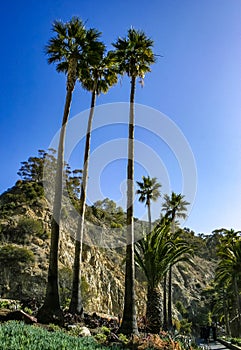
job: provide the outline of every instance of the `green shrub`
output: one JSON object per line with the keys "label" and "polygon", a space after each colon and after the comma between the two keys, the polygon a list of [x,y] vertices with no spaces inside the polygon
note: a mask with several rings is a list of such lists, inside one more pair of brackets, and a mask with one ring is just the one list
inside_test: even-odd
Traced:
{"label": "green shrub", "polygon": [[107,335],[108,335],[112,332],[111,331],[108,327],[104,326],[101,327],[101,332]]}
{"label": "green shrub", "polygon": [[34,261],[34,253],[26,248],[21,248],[10,244],[6,244],[8,245],[0,246],[0,264],[7,265],[16,265],[20,266],[24,264],[30,263]]}
{"label": "green shrub", "polygon": [[99,333],[95,335],[95,339],[101,344],[102,344],[106,343],[107,339],[107,335],[102,333]]}
{"label": "green shrub", "polygon": [[33,313],[33,312],[30,308],[26,307],[22,310],[25,312],[30,315],[34,314]]}

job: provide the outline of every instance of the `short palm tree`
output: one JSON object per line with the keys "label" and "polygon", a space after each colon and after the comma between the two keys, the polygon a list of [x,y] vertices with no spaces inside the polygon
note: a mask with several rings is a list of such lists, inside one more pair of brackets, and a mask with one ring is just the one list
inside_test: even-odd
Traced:
{"label": "short palm tree", "polygon": [[180,260],[183,255],[187,252],[187,243],[183,240],[179,238],[177,233],[171,237],[169,233],[171,225],[171,220],[164,218],[162,220],[149,234],[144,236],[141,240],[135,243],[135,260],[138,266],[141,268],[145,275],[148,283],[147,302],[147,309],[146,314],[148,331],[155,333],[159,333],[162,321],[161,299],[159,285],[171,265]]}
{"label": "short palm tree", "polygon": [[[172,225],[170,233],[171,235],[175,232],[176,228],[176,221],[175,223],[176,218],[181,218],[185,219],[186,217],[187,205],[191,204],[184,200],[184,195],[178,194],[172,191],[171,196],[164,194],[164,201],[162,211],[164,211],[166,217],[170,218]],[[165,304],[163,308],[164,312],[164,329],[169,328],[167,329],[172,329],[172,267],[174,264],[169,266],[169,270],[168,293],[168,309]],[[164,287],[164,302],[166,302],[166,277],[165,275],[163,289]],[[167,315],[165,314],[167,309]]]}
{"label": "short palm tree", "polygon": [[109,54],[105,56],[104,51],[104,45],[100,50],[99,54],[100,58],[99,62],[98,62],[93,65],[87,65],[84,70],[81,71],[80,81],[82,85],[86,90],[90,91],[92,95],[91,100],[91,104],[86,135],[82,182],[80,198],[80,218],[78,224],[75,246],[75,254],[73,270],[72,295],[69,310],[72,314],[80,314],[83,310],[81,291],[81,273],[82,251],[82,246],[84,230],[85,213],[86,203],[86,196],[88,176],[89,156],[90,150],[91,132],[95,106],[96,102],[96,96],[102,93],[106,93],[112,85],[118,82],[115,65]]}
{"label": "short palm tree", "polygon": [[58,250],[60,229],[59,231],[61,209],[64,159],[64,147],[66,128],[69,115],[73,91],[76,83],[78,70],[81,64],[85,63],[88,57],[94,59],[93,51],[90,48],[92,42],[94,46],[98,45],[98,40],[100,33],[94,29],[86,30],[84,24],[79,18],[74,17],[68,22],[64,23],[60,21],[55,21],[53,25],[53,29],[55,36],[50,39],[45,51],[48,56],[48,63],[57,63],[57,72],[64,72],[67,76],[65,106],[62,121],[62,126],[59,139],[55,185],[55,190],[53,208],[53,212],[51,224],[51,242],[49,260],[48,278],[45,298],[44,303],[38,313],[38,320],[41,322],[63,322],[63,315],[60,307],[58,285]]}
{"label": "short palm tree", "polygon": [[156,61],[152,50],[153,42],[143,31],[139,31],[132,28],[129,29],[126,37],[122,38],[119,37],[113,45],[115,49],[114,56],[119,66],[119,70],[120,74],[127,74],[131,81],[129,117],[128,155],[127,178],[127,236],[126,259],[125,286],[124,309],[123,316],[123,320],[119,331],[125,334],[137,334],[138,332],[136,317],[135,304],[134,279],[135,274],[134,257],[134,225],[133,216],[134,210],[133,206],[134,200],[134,127],[135,123],[134,118],[134,107],[136,83],[136,79],[139,77],[144,80],[145,73],[150,72],[150,65]]}
{"label": "short palm tree", "polygon": [[153,178],[142,176],[142,182],[136,181],[136,182],[139,187],[139,189],[135,192],[140,195],[139,197],[139,201],[145,203],[148,209],[149,232],[151,232],[152,227],[151,220],[151,201],[157,201],[157,200],[161,195],[160,190],[161,184],[157,182],[157,178],[155,177]]}

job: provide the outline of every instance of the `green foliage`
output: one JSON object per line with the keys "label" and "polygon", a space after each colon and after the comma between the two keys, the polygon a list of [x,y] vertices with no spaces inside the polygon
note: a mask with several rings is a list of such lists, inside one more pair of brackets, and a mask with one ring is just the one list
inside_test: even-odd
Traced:
{"label": "green foliage", "polygon": [[121,342],[125,345],[127,345],[129,341],[126,335],[122,334],[121,332],[118,337]]}
{"label": "green foliage", "polygon": [[188,319],[184,318],[181,320],[180,321],[180,333],[186,335],[190,335],[192,330],[192,322],[189,322]]}
{"label": "green foliage", "polygon": [[5,309],[9,307],[9,302],[6,300],[0,300],[0,309],[4,309],[3,308]]}
{"label": "green foliage", "polygon": [[104,333],[104,334],[108,335],[112,332],[111,331],[108,327],[104,326],[102,326],[101,329],[102,333]]}
{"label": "green foliage", "polygon": [[16,300],[1,300],[0,298],[0,308],[12,310],[21,309],[21,307],[20,302],[19,302]]}
{"label": "green foliage", "polygon": [[139,197],[139,201],[141,202],[145,202],[145,205],[149,206],[151,201],[155,201],[161,196],[160,191],[161,184],[157,182],[157,178],[155,177],[153,178],[142,176],[142,182],[136,181],[136,182],[139,187],[139,189],[135,192],[140,195]]}
{"label": "green foliage", "polygon": [[0,349],[3,350],[45,350],[43,349],[54,350],[58,349],[65,350],[91,350],[98,349],[107,350],[109,347],[103,347],[97,343],[93,337],[89,337],[79,338],[71,336],[62,331],[49,332],[45,329],[38,327],[26,325],[21,322],[11,321],[0,325]]}
{"label": "green foliage", "polygon": [[26,307],[22,310],[25,312],[30,315],[34,314],[33,313],[33,312],[30,308]]}
{"label": "green foliage", "polygon": [[31,218],[21,218],[18,223],[17,227],[17,231],[21,234],[21,233],[24,235],[34,235],[41,238],[47,238],[47,234],[44,232],[42,222],[38,220],[35,220]]}
{"label": "green foliage", "polygon": [[126,215],[123,210],[122,207],[117,207],[115,202],[114,201],[109,199],[110,198],[105,198],[104,200],[100,200],[96,201],[92,207],[91,207],[93,215],[104,223],[108,225],[112,228],[119,228],[121,229],[126,223]]}
{"label": "green foliage", "polygon": [[43,198],[44,194],[43,187],[41,183],[34,182],[30,182],[18,181],[14,187],[4,193],[0,197],[0,201],[1,217],[9,217],[14,210],[15,214],[18,209],[21,214],[23,205],[36,206],[40,206],[39,199]]}
{"label": "green foliage", "polygon": [[43,150],[39,150],[38,152],[38,156],[36,157],[29,157],[27,161],[21,162],[22,165],[17,174],[23,179],[21,180],[28,181],[41,182],[43,177],[43,173],[44,161],[47,155],[47,153]]}
{"label": "green foliage", "polygon": [[99,333],[95,335],[95,339],[99,342],[98,343],[102,344],[106,343],[107,339],[107,335],[103,333]]}
{"label": "green foliage", "polygon": [[231,338],[230,341],[231,343],[240,347],[241,347],[241,339],[239,338]]}
{"label": "green foliage", "polygon": [[17,243],[26,243],[26,241],[29,241],[31,236],[39,237],[40,238],[44,240],[45,239],[49,237],[49,233],[44,230],[43,226],[41,221],[26,217],[23,217],[18,221],[17,226],[9,225],[2,228],[2,232],[1,235],[3,240],[12,242]]}
{"label": "green foliage", "polygon": [[183,304],[181,301],[177,301],[176,303],[176,307],[178,311],[184,318],[187,317],[188,313]]}
{"label": "green foliage", "polygon": [[9,266],[20,266],[24,264],[28,264],[33,262],[34,260],[34,253],[26,248],[22,248],[9,244],[7,245],[0,246],[0,264],[4,264],[2,266],[6,265]]}

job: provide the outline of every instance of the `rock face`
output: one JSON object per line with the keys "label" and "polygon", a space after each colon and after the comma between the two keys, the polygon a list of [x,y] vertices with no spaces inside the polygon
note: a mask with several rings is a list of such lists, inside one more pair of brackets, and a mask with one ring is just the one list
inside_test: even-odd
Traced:
{"label": "rock face", "polygon": [[[0,246],[9,245],[25,248],[34,254],[34,262],[22,262],[16,265],[6,262],[0,269],[0,297],[5,298],[10,298],[22,300],[35,299],[37,304],[43,301],[47,278],[49,248],[50,244],[49,234],[50,230],[50,211],[45,200],[41,200],[41,202],[31,206],[21,206],[8,217],[0,218],[1,236]],[[83,254],[82,281],[85,311],[90,312],[101,312],[117,316],[122,314],[124,294],[124,264],[122,264],[125,252],[124,248],[112,249],[106,249],[84,245]],[[214,263],[198,257],[194,257],[192,265],[179,265],[173,269],[173,305],[178,301],[182,301],[183,305],[195,315],[197,309],[202,302],[200,292],[214,276]],[[61,230],[59,262],[61,304],[67,306],[70,296],[72,267],[74,252],[74,246],[73,231],[70,231],[71,220],[64,220]],[[25,233],[24,240],[17,238],[12,239],[12,233],[22,218],[28,218],[42,223],[43,230],[37,234],[33,232]],[[142,317],[145,313],[146,295],[146,283],[141,273],[137,272],[136,294],[138,315]],[[178,315],[174,307],[174,315]]]}

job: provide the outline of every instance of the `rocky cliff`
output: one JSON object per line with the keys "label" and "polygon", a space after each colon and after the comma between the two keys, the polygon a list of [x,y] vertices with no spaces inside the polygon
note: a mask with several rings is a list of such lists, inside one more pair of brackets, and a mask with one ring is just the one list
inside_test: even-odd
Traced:
{"label": "rocky cliff", "polygon": [[[0,259],[0,293],[3,298],[22,299],[35,298],[39,303],[43,300],[47,277],[48,259],[50,243],[50,223],[51,213],[46,199],[40,199],[27,202],[14,196],[23,185],[19,184],[0,197],[1,212],[0,217],[0,234],[1,240],[0,247],[3,253]],[[125,251],[124,247],[108,249],[92,246],[85,244],[83,252],[83,292],[85,304],[85,310],[92,312],[96,311],[116,315],[121,314],[123,307],[124,287],[124,266],[123,261]],[[195,255],[191,264],[181,264],[175,267],[173,273],[173,305],[180,300],[194,320],[198,316],[199,310],[205,303],[201,292],[209,283],[214,275],[215,262]],[[62,305],[67,306],[69,301],[71,285],[71,271],[73,262],[74,246],[73,232],[76,228],[71,223],[71,218],[66,218],[61,228],[59,263],[60,279],[60,289]],[[141,272],[137,270],[137,277],[136,290],[138,315],[144,315],[145,311],[146,289],[146,282]],[[16,262],[13,257],[16,253],[15,248],[23,249],[33,253],[33,259],[23,259],[22,255]],[[174,307],[174,316],[178,318],[178,312]],[[15,197],[14,203],[9,202],[9,194],[12,201]],[[108,228],[102,227],[104,231],[108,232]]]}

